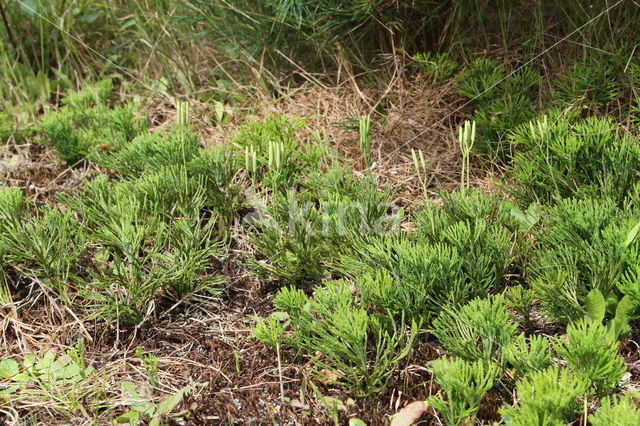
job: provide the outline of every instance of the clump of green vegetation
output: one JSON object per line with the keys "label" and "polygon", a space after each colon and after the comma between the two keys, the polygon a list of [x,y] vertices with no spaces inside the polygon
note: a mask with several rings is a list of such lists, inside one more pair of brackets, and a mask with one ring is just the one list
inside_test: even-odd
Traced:
{"label": "clump of green vegetation", "polygon": [[509,343],[509,344],[502,348],[502,352],[504,359],[508,365],[512,367],[514,376],[520,378],[525,376],[535,371],[543,370],[551,365],[552,359],[551,346],[549,340],[538,335],[532,335],[527,338],[523,332]]}
{"label": "clump of green vegetation", "polygon": [[65,300],[69,302],[68,287],[77,277],[76,265],[80,255],[84,249],[84,237],[78,222],[74,219],[71,210],[45,206],[34,214],[29,210],[37,210],[29,203],[25,202],[22,192],[17,189],[0,189],[0,244],[5,262],[15,265],[21,265],[22,273],[32,278],[39,278],[46,289],[50,288]]}
{"label": "clump of green vegetation", "polygon": [[[232,153],[226,149],[208,150],[201,147],[198,139],[183,121],[169,132],[143,132],[144,126],[132,106],[108,108],[105,101],[113,88],[108,80],[83,91],[70,94],[61,109],[45,114],[39,126],[66,160],[88,159],[110,170],[112,179],[101,173],[76,193],[59,195],[60,207],[38,206],[24,200],[20,191],[8,189],[0,191],[0,241],[4,261],[17,268],[22,276],[34,279],[50,297],[59,297],[67,304],[77,304],[93,318],[137,325],[153,314],[154,299],[161,293],[178,299],[195,292],[213,293],[223,280],[212,266],[213,259],[222,259],[227,252],[228,227],[239,205],[238,192],[232,182],[237,169]],[[96,143],[100,137],[109,138],[110,150],[100,149]]]}
{"label": "clump of green vegetation", "polygon": [[354,178],[346,169],[334,169],[323,176],[313,174],[301,181],[301,191],[290,190],[283,194],[277,193],[273,196],[270,205],[262,211],[258,210],[250,223],[249,238],[260,254],[268,259],[252,261],[251,266],[264,276],[280,279],[290,283],[322,279],[339,257],[354,250],[355,240],[364,236],[392,232],[395,225],[401,218],[401,212],[388,212],[393,203],[390,192],[378,190],[372,178]]}
{"label": "clump of green vegetation", "polygon": [[640,418],[640,411],[636,403],[637,399],[628,394],[621,397],[606,397],[601,400],[601,405],[597,412],[589,415],[589,421],[592,426],[633,426],[637,424],[638,418]]}
{"label": "clump of green vegetation", "polygon": [[304,125],[304,120],[288,118],[282,115],[275,115],[263,121],[252,122],[242,126],[231,141],[236,146],[243,151],[245,162],[245,169],[254,184],[258,183],[262,186],[275,191],[284,192],[288,189],[300,184],[307,173],[313,173],[321,162],[323,155],[323,149],[318,143],[302,144],[297,134]]}
{"label": "clump of green vegetation", "polygon": [[[215,301],[224,313],[228,298],[215,298],[228,271],[246,266],[259,280],[282,286],[274,297],[275,313],[257,321],[253,335],[276,350],[282,402],[291,402],[285,394],[282,349],[310,365],[314,393],[338,385],[352,396],[368,397],[385,389],[408,356],[413,367],[421,358],[414,345],[441,348],[447,356],[427,364],[439,391],[425,402],[447,424],[485,423],[483,401],[513,397],[500,411],[506,424],[520,425],[582,422],[636,424],[638,409],[631,395],[619,396],[626,370],[617,342],[631,334],[640,310],[639,142],[605,117],[578,119],[590,112],[624,116],[625,123],[638,124],[636,100],[640,73],[636,60],[638,8],[631,2],[596,2],[586,8],[575,2],[440,2],[277,0],[68,2],[64,0],[31,0],[0,5],[0,139],[11,142],[43,142],[69,165],[56,181],[87,171],[78,189],[53,194],[35,184],[23,190],[0,188],[0,305],[3,343],[14,338],[19,346],[60,342],[78,330],[94,338],[116,332],[116,347],[156,320],[159,326],[180,303],[191,307],[170,320],[197,313],[203,300]],[[172,395],[160,397],[163,361],[138,347],[135,362],[150,383],[120,382],[119,389],[108,389],[118,373],[101,376],[84,362],[84,343],[72,348],[0,359],[0,416],[20,418],[31,408],[45,404],[49,418],[26,421],[50,423],[81,417],[96,423],[162,423],[193,388],[172,382]],[[384,131],[386,109],[411,95],[394,90],[408,80],[411,70],[418,69],[454,103],[448,88],[469,99],[448,116],[476,106],[458,133],[462,158],[461,191],[441,194],[442,203],[405,204],[412,216],[404,218],[405,194],[381,185],[372,148],[371,113]],[[304,120],[279,115],[244,124],[227,112],[227,101],[239,100],[251,110],[251,97],[287,99],[300,82],[353,86],[361,97],[350,130],[359,130],[361,167],[339,155],[321,131],[314,133]],[[222,130],[232,121],[242,126],[226,147],[206,148],[190,124],[185,102],[178,102],[178,124],[149,132],[138,101],[116,105],[112,79],[102,80],[114,64],[137,72],[127,75],[169,100],[192,98],[213,103],[212,118],[203,121]],[[507,168],[503,188],[509,200],[472,191],[472,152]],[[426,152],[416,146],[411,155],[426,199],[439,170],[427,170]],[[34,306],[63,332],[30,339],[29,311]],[[340,411],[353,401],[320,396],[334,423],[341,422]],[[76,44],[80,38],[110,62],[99,69]],[[407,396],[420,376],[410,366],[400,378],[412,377],[397,389]],[[265,406],[274,423],[288,423],[287,412]],[[195,32],[217,42],[216,51],[201,50]],[[562,109],[528,123],[545,103]],[[99,82],[78,91],[69,90],[89,74]],[[566,326],[568,335],[543,337],[543,332]],[[479,49],[496,57],[469,60]],[[197,420],[195,403],[181,414]],[[240,350],[234,350],[236,372],[241,373]],[[393,75],[377,71],[392,62]],[[422,326],[433,334],[417,340]],[[122,89],[134,87],[121,75]],[[234,279],[226,296],[235,297]],[[21,105],[5,104],[17,99],[29,101]]]}
{"label": "clump of green vegetation", "polygon": [[[506,222],[511,222],[505,209],[496,209],[495,201],[475,193],[461,193],[454,195],[444,195],[445,203],[443,209],[431,204],[416,215],[419,228],[416,234],[401,233],[394,235],[357,239],[354,251],[342,258],[340,269],[358,281],[362,276],[363,291],[367,301],[397,314],[409,316],[421,322],[429,321],[447,304],[462,304],[476,297],[484,297],[504,283],[504,276],[515,260],[511,252],[512,234],[507,227],[488,221],[496,215]],[[371,269],[384,270],[386,274],[371,275]]]}
{"label": "clump of green vegetation", "polygon": [[12,358],[0,359],[0,385],[3,389],[0,393],[0,401],[10,407],[13,401],[20,400],[28,400],[34,403],[46,404],[50,410],[68,417],[86,415],[85,404],[89,403],[96,407],[104,391],[100,385],[95,379],[96,373],[94,367],[85,365],[84,354],[84,344],[80,340],[75,346],[67,351],[57,355],[51,350],[40,356],[30,352],[24,353],[22,364]]}
{"label": "clump of green vegetation", "polygon": [[576,121],[570,116],[565,116],[560,113],[552,113],[515,129],[509,137],[518,150],[510,168],[513,180],[510,192],[523,203],[538,202],[547,202],[564,197],[600,198],[607,197],[622,205],[630,196],[634,190],[636,171],[640,169],[640,148],[637,140],[631,136],[621,134],[610,119],[602,118],[591,118]]}
{"label": "clump of green vegetation", "polygon": [[586,383],[588,391],[600,395],[607,394],[613,392],[626,372],[623,359],[617,355],[618,341],[608,334],[606,328],[601,324],[586,320],[582,320],[567,326],[567,340],[560,340],[554,346],[556,353],[566,361],[567,367]]}
{"label": "clump of green vegetation", "polygon": [[502,296],[498,295],[489,298],[475,299],[462,306],[447,306],[433,323],[433,334],[443,346],[447,353],[471,362],[480,361],[487,363],[495,362],[498,366],[503,363],[503,349],[509,345],[514,339],[517,326],[511,319]]}
{"label": "clump of green vegetation", "polygon": [[[634,209],[628,210],[618,209],[613,201],[593,199],[580,200],[574,199],[567,199],[545,209],[543,221],[544,224],[536,234],[538,240],[533,250],[529,268],[533,288],[540,299],[542,306],[557,319],[565,322],[587,316],[587,297],[592,290],[596,290],[607,300],[613,299],[620,300],[623,294],[617,286],[621,279],[638,260],[638,249],[640,242],[636,237],[639,218]],[[606,313],[613,316],[615,311]],[[633,292],[630,287],[626,292]]]}
{"label": "clump of green vegetation", "polygon": [[137,114],[137,109],[134,104],[127,104],[110,108],[108,104],[108,98],[112,91],[113,85],[112,80],[108,79],[77,92],[70,93],[65,99],[62,108],[45,113],[37,127],[45,138],[45,142],[53,147],[60,158],[72,164],[92,156],[100,157],[114,151],[118,151],[135,137],[146,130],[146,123]]}
{"label": "clump of green vegetation", "polygon": [[480,154],[501,158],[505,158],[509,152],[509,148],[507,136],[514,127],[523,123],[532,118],[534,114],[537,95],[537,88],[540,77],[539,73],[528,67],[521,68],[517,72],[508,75],[504,66],[496,61],[481,58],[473,61],[468,68],[457,76],[457,84],[456,89],[458,93],[471,99],[477,107],[471,118],[476,123],[478,128],[477,141],[474,145],[474,151]]}
{"label": "clump of green vegetation", "polygon": [[573,419],[580,409],[578,398],[584,394],[587,385],[569,370],[557,367],[550,367],[543,370],[532,372],[516,385],[517,396],[519,403],[514,406],[505,405],[500,410],[503,420],[506,424],[522,426],[536,424],[563,424]]}
{"label": "clump of green vegetation", "polygon": [[[394,319],[382,314],[370,314],[352,293],[349,283],[345,281],[326,282],[324,287],[316,289],[312,297],[308,297],[303,291],[293,288],[282,288],[274,300],[274,305],[287,315],[279,315],[285,323],[281,325],[276,321],[268,321],[256,336],[272,344],[278,341],[278,335],[289,346],[299,349],[312,358],[315,368],[314,374],[323,376],[327,380],[327,371],[334,375],[337,383],[347,386],[353,392],[360,395],[368,395],[381,391],[393,373],[397,363],[407,355],[412,348],[417,332],[417,327],[414,322],[407,334],[402,322],[399,326]],[[277,333],[267,333],[268,328],[275,329]]]}
{"label": "clump of green vegetation", "polygon": [[457,77],[458,83],[456,87],[457,92],[462,95],[471,99],[480,101],[492,98],[496,88],[505,78],[506,74],[506,70],[504,66],[498,62],[490,59],[479,58],[473,61],[466,70]]}
{"label": "clump of green vegetation", "polygon": [[531,289],[525,288],[521,285],[516,285],[508,288],[504,293],[507,306],[517,314],[519,318],[518,319],[524,327],[525,329],[529,330],[533,328],[532,315],[533,308],[536,301],[536,293]]}
{"label": "clump of green vegetation", "polygon": [[431,77],[436,81],[441,82],[449,78],[456,72],[460,65],[453,59],[451,54],[447,52],[441,53],[426,52],[413,55],[412,57],[419,69],[427,75]]}
{"label": "clump of green vegetation", "polygon": [[625,48],[618,49],[618,52],[612,54],[603,52],[593,52],[589,55],[577,60],[570,65],[567,71],[561,74],[554,82],[553,101],[564,105],[571,104],[593,111],[597,111],[618,97],[623,89],[622,75],[630,52]]}
{"label": "clump of green vegetation", "polygon": [[497,365],[480,360],[471,362],[455,358],[440,358],[430,363],[429,367],[433,372],[436,381],[446,395],[446,400],[441,394],[427,399],[427,403],[440,412],[447,424],[456,425],[468,423],[473,424],[482,399],[486,392],[493,387],[494,381],[498,379],[501,374],[501,368]]}

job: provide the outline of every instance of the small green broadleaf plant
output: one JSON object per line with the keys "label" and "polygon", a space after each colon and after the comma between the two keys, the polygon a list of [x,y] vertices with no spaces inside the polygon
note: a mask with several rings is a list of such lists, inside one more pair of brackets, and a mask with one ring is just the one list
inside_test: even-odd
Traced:
{"label": "small green broadleaf plant", "polygon": [[633,319],[637,306],[632,297],[628,295],[623,295],[621,299],[612,291],[606,297],[597,289],[593,289],[587,295],[585,299],[585,318],[597,323],[604,323],[606,314],[611,314],[614,316],[606,322],[607,333],[612,338],[617,339],[621,339],[628,335],[631,331],[630,321]]}
{"label": "small green broadleaf plant", "polygon": [[154,389],[157,389],[159,385],[158,368],[158,358],[151,354],[145,354],[141,347],[137,347],[135,352],[137,357],[139,358],[143,365],[148,378],[151,385]]}
{"label": "small green broadleaf plant", "polygon": [[[538,297],[543,308],[557,319],[565,323],[582,318],[587,314],[587,297],[591,292],[590,302],[591,316],[596,317],[602,316],[602,307],[597,308],[598,301],[608,300],[607,317],[614,317],[619,303],[620,309],[613,327],[623,334],[625,313],[631,315],[629,298],[624,299],[620,294],[626,294],[620,286],[631,265],[637,264],[640,260],[639,244],[634,231],[638,221],[637,212],[633,209],[621,209],[610,199],[589,198],[585,199],[563,199],[550,206],[546,206],[543,224],[534,234],[537,240],[529,260],[529,270],[530,282]],[[602,294],[592,292],[595,288]]]}
{"label": "small green broadleaf plant", "polygon": [[127,423],[131,425],[137,425],[146,419],[150,419],[149,426],[159,426],[162,416],[166,415],[172,412],[175,408],[192,389],[188,386],[184,387],[180,389],[174,394],[167,397],[158,403],[156,403],[140,395],[131,382],[123,382],[121,385],[121,391],[127,402],[127,405],[132,409],[116,418],[115,422],[121,424]]}
{"label": "small green broadleaf plant", "polygon": [[7,381],[6,386],[2,383],[0,393],[0,401],[5,400],[8,404],[13,400],[25,398],[46,401],[53,410],[64,415],[75,415],[86,412],[83,405],[101,390],[89,380],[95,369],[85,365],[83,357],[83,345],[79,343],[67,352],[57,357],[53,352],[47,352],[40,357],[32,353],[25,353],[22,365],[11,358],[0,360],[0,382]]}
{"label": "small green broadleaf plant", "polygon": [[615,337],[609,334],[605,326],[598,322],[584,319],[570,324],[567,329],[567,337],[556,341],[554,345],[555,351],[566,363],[571,370],[586,383],[588,392],[598,395],[605,395],[611,393],[616,387],[626,372],[623,358],[619,357],[617,353],[618,343]]}
{"label": "small green broadleaf plant", "polygon": [[458,358],[440,358],[430,363],[429,367],[434,374],[435,380],[447,396],[446,400],[442,394],[427,399],[427,403],[439,411],[448,425],[473,424],[482,399],[486,392],[493,387],[494,382],[501,374],[502,370],[499,365],[482,361],[469,362]]}

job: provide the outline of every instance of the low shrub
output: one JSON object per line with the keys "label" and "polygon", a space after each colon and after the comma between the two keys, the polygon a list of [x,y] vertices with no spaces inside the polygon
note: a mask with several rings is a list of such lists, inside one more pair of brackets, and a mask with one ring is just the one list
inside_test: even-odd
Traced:
{"label": "low shrub", "polygon": [[186,128],[178,127],[169,132],[162,132],[158,131],[142,133],[114,152],[100,152],[94,155],[94,160],[100,165],[116,172],[123,178],[128,179],[137,178],[150,171],[154,171],[162,167],[179,165],[185,166],[200,154],[200,143],[197,136]]}

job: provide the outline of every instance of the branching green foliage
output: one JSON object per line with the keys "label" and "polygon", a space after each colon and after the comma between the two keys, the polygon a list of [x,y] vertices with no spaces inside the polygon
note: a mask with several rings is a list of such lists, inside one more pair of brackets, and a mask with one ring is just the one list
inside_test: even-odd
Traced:
{"label": "branching green foliage", "polygon": [[44,284],[68,301],[67,286],[76,278],[75,269],[80,254],[84,248],[83,237],[77,222],[73,219],[71,211],[48,207],[44,208],[39,215],[30,215],[26,207],[19,190],[4,189],[0,193],[0,246],[5,255],[5,261],[22,267],[24,273],[32,278],[41,280]]}
{"label": "branching green foliage", "polygon": [[38,126],[40,132],[44,134],[46,142],[54,147],[58,155],[64,160],[72,164],[93,155],[99,157],[108,152],[119,150],[135,137],[146,129],[146,123],[137,116],[137,108],[131,104],[109,108],[106,101],[112,89],[111,80],[104,80],[96,85],[87,87],[81,91],[69,94],[63,107],[45,114]]}
{"label": "branching green foliage", "polygon": [[[489,290],[485,287],[477,287],[469,285],[467,277],[460,273],[465,261],[456,248],[440,243],[432,244],[423,240],[413,241],[404,235],[366,240],[358,247],[357,252],[342,259],[341,270],[358,277],[368,274],[374,268],[383,270],[388,273],[364,278],[364,296],[370,298],[366,301],[389,310],[397,315],[405,314],[421,322],[428,320],[448,303],[461,303],[480,294],[485,295]],[[393,284],[388,280],[393,276]]]}
{"label": "branching green foliage", "polygon": [[546,209],[543,221],[544,225],[537,236],[538,241],[531,260],[530,269],[533,288],[539,296],[543,307],[559,320],[566,322],[571,319],[578,319],[587,314],[586,305],[587,295],[596,288],[605,298],[620,298],[615,286],[631,265],[637,264],[640,258],[640,240],[636,239],[638,218],[634,210],[619,210],[612,201],[592,199],[584,200],[568,199],[559,201],[555,206]]}
{"label": "branching green foliage", "polygon": [[510,203],[506,200],[497,196],[487,194],[474,190],[465,190],[467,191],[439,192],[443,202],[441,208],[433,204],[426,205],[424,213],[417,213],[416,220],[420,226],[421,231],[435,239],[441,229],[461,221],[470,222],[480,219],[502,226],[511,231],[517,230],[518,222],[512,216]]}
{"label": "branching green foliage", "polygon": [[243,126],[232,139],[232,143],[243,150],[245,167],[254,181],[258,181],[264,186],[269,187],[273,190],[283,192],[297,184],[301,181],[304,174],[316,170],[322,156],[322,148],[316,144],[301,145],[296,133],[304,126],[304,121],[299,119],[291,119],[281,115],[276,115],[259,122],[254,122]]}
{"label": "branching green foliage", "polygon": [[623,359],[617,355],[618,341],[608,334],[606,328],[601,324],[585,320],[582,320],[569,325],[567,329],[567,339],[558,341],[554,346],[557,354],[565,360],[569,368],[588,385],[590,392],[600,395],[612,392],[626,372]]}
{"label": "branching green foliage", "polygon": [[[363,291],[368,303],[372,303],[398,314],[403,313],[420,321],[428,321],[447,304],[462,304],[476,297],[484,297],[503,282],[503,276],[511,265],[511,231],[499,224],[489,224],[488,220],[510,221],[509,213],[500,207],[491,199],[475,193],[444,195],[445,203],[443,209],[431,204],[416,216],[419,227],[418,235],[403,234],[357,240],[354,251],[341,259],[341,270],[357,278],[365,275]],[[387,275],[370,275],[371,268],[385,270]],[[394,281],[393,285],[389,284],[390,276]]]}
{"label": "branching green foliage", "polygon": [[412,56],[412,57],[419,69],[436,81],[443,81],[452,76],[454,72],[456,72],[460,65],[452,58],[450,53],[438,53],[427,52],[423,53],[419,53]]}
{"label": "branching green foliage", "polygon": [[538,335],[532,335],[528,338],[523,334],[521,334],[503,348],[502,352],[504,359],[508,365],[512,367],[514,375],[519,378],[525,376],[529,373],[545,369],[551,365],[551,353],[549,340]]}
{"label": "branching green foliage", "polygon": [[297,192],[291,190],[283,194],[277,193],[265,212],[258,211],[249,238],[261,255],[267,257],[269,261],[251,262],[258,272],[293,283],[308,280],[317,280],[323,277],[327,266],[341,255],[352,250],[355,240],[363,236],[391,232],[400,217],[399,213],[388,213],[392,198],[389,193],[377,189],[373,180],[368,178],[358,179],[346,174],[344,170],[335,170],[324,176],[313,175],[301,183],[309,189]]}
{"label": "branching green foliage", "polygon": [[[112,170],[132,182],[131,191],[144,202],[146,211],[159,213],[168,218],[173,217],[178,209],[190,209],[196,204],[220,216],[223,226],[229,223],[239,204],[239,189],[232,183],[236,169],[231,151],[225,148],[211,149],[201,148],[198,139],[188,128],[179,127],[168,133],[154,132],[145,133],[135,138],[120,150],[114,153],[104,154],[95,159],[99,164]],[[193,201],[203,199],[202,203]]]}
{"label": "branching green foliage", "polygon": [[[1,192],[0,213],[5,219],[0,226],[0,242],[4,260],[38,283],[52,296],[60,295],[67,304],[73,300],[91,308],[91,317],[136,324],[155,314],[155,297],[161,291],[179,298],[194,292],[212,292],[222,280],[211,267],[212,259],[221,259],[225,252],[228,227],[238,206],[238,191],[231,182],[237,168],[228,149],[205,150],[186,124],[186,114],[181,114],[180,124],[169,132],[143,133],[133,107],[127,106],[110,109],[104,104],[112,88],[107,82],[67,96],[64,107],[45,116],[43,124],[55,126],[59,117],[68,117],[72,127],[60,130],[62,137],[77,137],[90,143],[81,155],[111,170],[116,179],[112,181],[102,174],[76,193],[61,195],[58,200],[65,209],[48,207],[28,209],[17,191]],[[111,137],[107,150],[99,148],[96,141],[99,135]]]}
{"label": "branching green foliage", "polygon": [[[352,294],[348,283],[344,281],[336,281],[316,290],[310,299],[300,290],[292,288],[283,288],[277,295],[274,301],[275,306],[287,314],[286,328],[289,332],[284,342],[295,348],[303,350],[307,355],[311,356],[316,367],[315,374],[322,374],[322,369],[337,375],[337,382],[347,386],[357,394],[368,395],[381,391],[391,376],[397,363],[409,353],[417,333],[417,327],[415,322],[406,336],[405,326],[397,324],[387,316],[378,314],[369,314]],[[272,333],[266,333],[264,329],[255,336],[273,344]],[[276,325],[278,331],[282,326]]]}
{"label": "branching green foliage", "polygon": [[438,339],[448,354],[473,362],[482,361],[486,363],[495,362],[501,366],[503,348],[511,343],[515,337],[517,325],[513,323],[505,305],[504,299],[500,294],[486,299],[475,299],[462,306],[447,306],[440,315],[433,323],[433,333]]}
{"label": "branching green foliage", "polygon": [[514,130],[510,139],[518,148],[511,169],[513,180],[512,194],[521,201],[527,203],[534,201],[547,202],[557,198],[574,196],[599,198],[608,197],[621,204],[629,197],[636,179],[636,172],[640,167],[640,145],[636,139],[627,135],[621,135],[610,120],[601,118],[591,118],[579,121],[554,113],[551,118],[545,117],[521,126]]}
{"label": "branching green foliage", "polygon": [[194,159],[200,152],[200,143],[195,135],[182,128],[178,128],[168,133],[160,132],[149,132],[143,133],[113,153],[101,153],[96,159],[99,164],[116,172],[125,178],[130,179],[139,177],[148,171],[154,171],[161,167],[176,165],[185,165]]}
{"label": "branching green foliage", "polygon": [[525,289],[522,285],[517,285],[508,288],[504,293],[507,306],[518,314],[522,323],[525,328],[530,329],[532,328],[532,324],[531,315],[535,301],[536,296],[534,291],[530,289]]}
{"label": "branching green foliage", "polygon": [[500,410],[505,424],[516,426],[545,425],[558,425],[573,421],[573,417],[580,409],[578,399],[585,392],[586,384],[569,370],[556,367],[550,367],[544,370],[533,372],[516,385],[518,402],[516,406],[503,406]]}
{"label": "branching green foliage", "polygon": [[506,70],[503,65],[495,61],[488,59],[480,58],[473,61],[466,70],[456,77],[458,81],[456,88],[459,94],[475,100],[485,100],[491,98],[495,92],[497,87],[506,75]]}
{"label": "branching green foliage", "polygon": [[589,421],[592,426],[636,426],[640,417],[640,410],[635,399],[628,395],[620,397],[614,396],[606,397],[601,400],[601,406],[595,414],[589,415]]}
{"label": "branching green foliage", "polygon": [[[87,185],[83,193],[65,201],[79,212],[87,229],[87,239],[94,248],[91,262],[95,269],[91,271],[92,280],[81,288],[81,296],[96,303],[93,315],[135,323],[141,321],[151,308],[155,293],[161,289],[171,289],[181,296],[196,291],[211,291],[213,285],[220,283],[220,278],[207,271],[211,260],[222,256],[224,247],[215,235],[215,216],[205,220],[200,214],[205,202],[205,197],[196,191],[182,206],[174,200],[172,204],[155,204],[149,196],[136,197],[136,183],[128,182],[117,184],[110,183],[104,178],[99,178]],[[169,219],[162,213],[171,209],[175,209]]]}
{"label": "branching green foliage", "polygon": [[537,87],[541,75],[527,66],[508,76],[503,65],[495,61],[486,59],[476,59],[470,65],[468,69],[458,75],[456,88],[458,93],[471,99],[478,106],[471,119],[478,125],[478,142],[474,148],[477,153],[498,155],[503,157],[507,154],[506,137],[512,128],[525,122],[533,116]]}
{"label": "branching green foliage", "polygon": [[415,215],[419,233],[433,243],[442,243],[455,248],[464,259],[462,271],[474,285],[491,290],[504,281],[504,276],[514,268],[521,244],[517,239],[517,223],[512,216],[507,203],[502,199],[473,191],[459,191],[461,192],[442,193],[443,204],[441,209],[432,203]]}
{"label": "branching green foliage", "polygon": [[620,57],[616,54],[607,54],[595,52],[586,57],[578,60],[572,64],[567,72],[559,76],[554,83],[555,89],[553,95],[555,101],[567,104],[576,104],[596,110],[618,97],[621,87],[620,77],[625,66],[624,53]]}
{"label": "branching green foliage", "polygon": [[501,369],[498,365],[481,361],[471,362],[455,358],[441,358],[430,363],[429,367],[435,376],[435,380],[447,396],[446,400],[442,394],[427,399],[427,403],[439,411],[448,425],[473,424],[482,399],[486,392],[493,387],[494,382],[501,374]]}

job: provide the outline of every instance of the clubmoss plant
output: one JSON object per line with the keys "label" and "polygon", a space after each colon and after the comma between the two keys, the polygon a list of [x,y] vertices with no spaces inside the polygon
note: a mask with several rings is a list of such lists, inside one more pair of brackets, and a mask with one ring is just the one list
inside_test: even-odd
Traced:
{"label": "clubmoss plant", "polygon": [[533,372],[543,370],[551,365],[552,361],[551,342],[547,338],[537,335],[531,335],[528,337],[523,333],[519,335],[503,348],[502,352],[505,362],[512,368],[513,374],[516,378],[522,378]]}
{"label": "clubmoss plant", "polygon": [[569,325],[567,329],[567,338],[558,340],[553,346],[557,354],[565,360],[569,368],[588,385],[589,392],[598,395],[605,395],[614,391],[627,370],[624,364],[624,359],[617,355],[618,342],[615,337],[608,335],[607,330],[602,324],[586,320],[582,320]]}
{"label": "clubmoss plant", "polygon": [[589,421],[592,426],[636,426],[640,417],[640,411],[637,404],[637,397],[635,398],[628,394],[623,396],[616,396],[606,397],[601,400],[601,404],[598,410],[593,414],[589,414]]}
{"label": "clubmoss plant", "polygon": [[447,306],[433,323],[433,333],[448,354],[471,362],[480,361],[487,363],[503,364],[503,349],[515,340],[517,325],[512,320],[507,310],[503,296],[496,295],[486,299],[475,299],[462,306]]}
{"label": "clubmoss plant", "polygon": [[[473,424],[482,399],[486,392],[492,388],[494,383],[502,373],[498,365],[481,361],[471,362],[456,358],[440,358],[430,363],[429,368],[434,374],[436,383],[443,389],[442,393],[427,399],[426,403],[436,409],[443,417],[448,425]],[[446,399],[442,396],[446,395]]]}
{"label": "clubmoss plant", "polygon": [[576,121],[570,117],[554,112],[551,117],[542,118],[516,128],[511,135],[511,142],[516,145],[518,151],[514,157],[511,172],[513,179],[512,194],[520,201],[527,204],[534,201],[546,203],[559,198],[577,197],[584,198],[609,198],[622,205],[629,199],[633,192],[636,170],[640,170],[640,145],[634,137],[620,133],[609,118],[592,118]]}
{"label": "clubmoss plant", "polygon": [[505,405],[499,410],[505,424],[517,426],[540,425],[558,425],[573,421],[575,416],[581,410],[579,399],[585,392],[587,385],[569,370],[554,366],[543,370],[532,372],[516,385],[516,392],[519,403],[515,406]]}
{"label": "clubmoss plant", "polygon": [[[616,288],[630,268],[638,262],[640,242],[637,238],[637,224],[640,220],[634,209],[620,210],[612,200],[589,199],[585,200],[567,199],[545,209],[543,217],[543,225],[535,235],[538,241],[531,254],[529,273],[532,286],[539,298],[543,307],[558,320],[566,322],[587,316],[587,295],[595,289],[605,298],[620,300],[623,294]],[[608,312],[606,318],[614,316],[616,312]]]}
{"label": "clubmoss plant", "polygon": [[[417,326],[414,322],[408,331],[401,321],[400,325],[384,314],[369,314],[352,294],[349,283],[342,281],[326,282],[324,287],[316,289],[312,297],[308,297],[300,290],[292,288],[282,288],[273,301],[276,308],[286,313],[285,328],[286,332],[284,342],[293,347],[299,349],[312,358],[314,365],[314,374],[322,376],[326,380],[327,375],[322,370],[328,371],[335,375],[337,383],[347,386],[351,391],[364,396],[376,393],[384,389],[398,362],[406,356],[412,348],[417,332]],[[261,332],[256,336],[271,341],[271,333]],[[282,326],[276,325],[278,331]]]}

